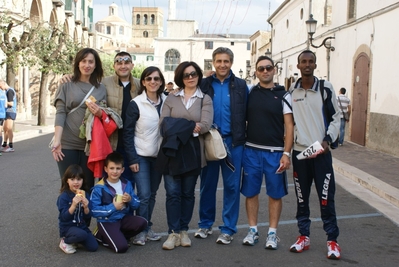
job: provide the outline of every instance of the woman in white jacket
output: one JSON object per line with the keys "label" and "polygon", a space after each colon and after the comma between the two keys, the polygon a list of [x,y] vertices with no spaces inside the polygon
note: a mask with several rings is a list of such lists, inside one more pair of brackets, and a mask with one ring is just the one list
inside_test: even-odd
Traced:
{"label": "woman in white jacket", "polygon": [[141,203],[136,215],[144,217],[148,222],[148,228],[134,237],[133,244],[143,246],[147,240],[160,240],[162,237],[154,233],[151,229],[152,224],[151,217],[154,207],[156,194],[162,177],[161,173],[155,170],[154,166],[162,138],[159,129],[159,120],[161,107],[166,96],[162,93],[165,86],[165,80],[159,68],[150,66],[143,71],[140,81],[141,86],[138,92],[138,96],[131,100],[126,111],[126,117],[124,123],[124,144],[129,166],[133,173],[133,177],[137,188],[137,194]]}

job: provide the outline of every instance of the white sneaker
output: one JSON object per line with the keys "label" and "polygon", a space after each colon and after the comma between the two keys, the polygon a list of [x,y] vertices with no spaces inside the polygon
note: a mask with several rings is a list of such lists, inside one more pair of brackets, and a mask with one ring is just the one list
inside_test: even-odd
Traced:
{"label": "white sneaker", "polygon": [[180,245],[184,247],[190,247],[191,245],[191,241],[188,235],[187,231],[181,231],[180,234]]}
{"label": "white sneaker", "polygon": [[62,250],[67,254],[72,254],[76,252],[76,250],[73,246],[73,245],[65,243],[64,240],[64,238],[62,238],[60,242],[59,246],[61,249]]}
{"label": "white sneaker", "polygon": [[340,254],[341,250],[340,247],[336,241],[327,241],[327,247],[328,251],[327,256],[328,259],[333,259],[337,260],[340,259]]}
{"label": "white sneaker", "polygon": [[221,233],[216,241],[216,243],[221,244],[226,244],[224,245],[230,244],[233,239],[234,238],[230,235],[225,233]]}
{"label": "white sneaker", "polygon": [[207,229],[203,228],[200,228],[194,235],[194,237],[199,238],[203,238],[203,239],[207,238],[207,236],[212,234],[213,233],[212,228]]}
{"label": "white sneaker", "polygon": [[9,147],[4,150],[2,151],[5,153],[14,152],[15,151],[14,148]]}
{"label": "white sneaker", "polygon": [[249,228],[248,234],[247,235],[243,240],[243,244],[246,245],[250,245],[252,246],[256,244],[259,240],[259,236],[258,232],[256,232],[254,228]]}
{"label": "white sneaker", "polygon": [[273,250],[277,249],[277,242],[281,241],[280,240],[278,236],[277,236],[275,232],[272,232],[268,234],[265,246],[266,249],[273,249]]}
{"label": "white sneaker", "polygon": [[180,234],[176,233],[172,232],[174,233],[169,234],[168,238],[163,244],[162,248],[166,250],[172,250],[176,247],[180,246]]}

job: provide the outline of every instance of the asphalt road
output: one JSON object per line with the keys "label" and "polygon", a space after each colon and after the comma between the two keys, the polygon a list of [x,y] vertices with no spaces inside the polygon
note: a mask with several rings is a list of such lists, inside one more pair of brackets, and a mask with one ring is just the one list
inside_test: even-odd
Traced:
{"label": "asphalt road", "polygon": [[[162,250],[162,244],[166,239],[165,192],[161,183],[153,218],[153,230],[164,235],[161,241],[150,241],[144,246],[133,246],[124,254],[116,254],[101,246],[97,252],[91,253],[79,248],[77,254],[65,255],[58,247],[59,243],[56,200],[59,193],[60,181],[56,164],[46,146],[52,135],[45,135],[15,143],[15,153],[4,153],[0,158],[0,266],[160,266],[333,266],[397,266],[399,259],[399,227],[385,217],[380,212],[349,192],[360,189],[346,185],[342,187],[337,185],[336,206],[340,231],[339,243],[342,250],[342,258],[338,262],[326,259],[326,237],[323,230],[315,194],[313,189],[311,212],[312,218],[310,250],[297,254],[289,252],[289,248],[298,235],[295,217],[295,195],[290,172],[288,178],[289,184],[289,194],[284,198],[283,211],[277,233],[281,240],[277,251],[264,250],[264,245],[268,226],[267,209],[267,200],[264,187],[262,191],[259,221],[260,242],[252,247],[241,245],[247,231],[247,222],[243,197],[241,197],[241,212],[238,224],[238,232],[230,245],[218,245],[215,241],[219,233],[217,226],[221,224],[222,184],[219,182],[217,221],[214,226],[214,234],[205,239],[195,239],[192,233],[197,229],[198,209],[196,204],[189,234],[192,240],[192,248],[178,247],[171,251]],[[382,201],[366,194],[366,202]],[[199,197],[198,189],[195,196]]]}

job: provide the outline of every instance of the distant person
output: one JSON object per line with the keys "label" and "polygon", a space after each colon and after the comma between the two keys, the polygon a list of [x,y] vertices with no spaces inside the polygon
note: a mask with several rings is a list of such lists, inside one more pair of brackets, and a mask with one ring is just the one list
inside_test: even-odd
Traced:
{"label": "distant person", "polygon": [[[6,90],[1,87],[0,88],[0,144],[2,144],[3,136],[3,129],[2,131],[3,126],[6,116],[6,105],[7,103]],[[1,151],[2,153],[3,148],[1,147],[0,153],[0,157],[2,155]]]}
{"label": "distant person", "polygon": [[137,192],[140,202],[140,206],[135,214],[144,217],[148,222],[148,228],[133,238],[133,244],[138,245],[145,245],[147,240],[157,241],[162,237],[151,230],[152,223],[151,219],[156,200],[156,195],[163,175],[155,169],[156,159],[162,139],[159,128],[160,111],[163,103],[166,97],[163,93],[165,82],[164,77],[158,67],[150,66],[143,70],[141,77],[141,86],[138,92],[139,95],[130,102],[126,112],[126,116],[124,124],[124,145],[130,170],[132,170]]}
{"label": "distant person", "polygon": [[[85,116],[86,109],[90,111],[93,115],[102,118],[102,113],[101,109],[97,103],[106,99],[106,89],[101,83],[103,72],[102,64],[98,54],[93,48],[84,48],[79,51],[75,57],[73,68],[74,73],[72,81],[60,85],[55,95],[54,104],[56,108],[54,140],[52,150],[52,154],[57,163],[61,178],[69,166],[73,164],[77,164],[82,167],[85,174],[86,184],[91,188],[94,184],[94,177],[93,172],[87,167],[88,157],[85,152],[86,140],[79,137],[80,130],[79,128]],[[92,95],[96,100],[96,104],[92,101],[88,102],[84,100]]]}
{"label": "distant person", "polygon": [[[309,199],[312,185],[314,182],[317,192],[319,205],[323,224],[323,228],[327,236],[327,259],[340,259],[341,254],[341,249],[337,242],[339,234],[335,208],[335,178],[332,163],[332,155],[329,148],[330,144],[338,138],[340,123],[340,115],[336,97],[331,83],[324,80],[324,95],[321,95],[321,80],[314,76],[314,71],[317,67],[316,60],[316,56],[311,50],[305,50],[298,55],[298,62],[297,67],[301,73],[301,78],[291,85],[290,90],[292,97],[292,102],[293,116],[295,120],[293,156],[293,170],[295,189],[297,200],[297,208],[296,217],[300,235],[295,243],[290,247],[290,251],[299,253],[309,249],[310,245],[310,227],[311,223],[310,216]],[[320,142],[324,150],[323,154],[318,154],[314,158],[298,160],[296,156],[316,141]]]}
{"label": "distant person", "polygon": [[163,139],[157,160],[157,165],[164,175],[164,184],[166,192],[166,209],[169,238],[163,243],[162,249],[171,250],[178,246],[191,247],[191,241],[188,235],[189,224],[191,220],[195,202],[195,186],[202,167],[206,165],[204,146],[203,134],[209,131],[212,124],[213,116],[213,107],[211,98],[207,95],[203,94],[199,86],[202,76],[202,69],[194,62],[185,61],[179,64],[175,71],[175,83],[181,89],[177,92],[169,95],[166,99],[162,108],[161,117],[161,132]]}
{"label": "distant person", "polygon": [[124,170],[123,164],[124,160],[121,154],[117,152],[113,152],[106,157],[104,167],[107,177],[102,178],[94,187],[90,198],[93,217],[97,219],[97,231],[94,232],[96,239],[105,246],[117,253],[125,253],[129,247],[128,243],[130,239],[138,234],[147,228],[147,222],[143,217],[132,215],[134,211],[139,207],[140,203],[139,199],[135,194],[131,182],[121,177],[121,175]]}
{"label": "distant person", "polygon": [[216,193],[218,185],[219,175],[221,173],[223,181],[223,206],[222,215],[223,225],[219,226],[220,234],[216,241],[219,244],[230,244],[233,239],[233,235],[237,232],[237,223],[239,215],[240,203],[241,169],[241,164],[245,141],[246,117],[247,100],[248,90],[246,81],[235,76],[231,70],[234,60],[234,54],[229,48],[223,47],[219,47],[213,51],[212,57],[215,74],[203,79],[200,86],[202,92],[210,96],[213,100],[214,114],[213,121],[217,126],[227,146],[230,160],[208,161],[207,166],[203,168],[201,173],[200,192],[199,219],[198,225],[199,229],[194,236],[198,238],[204,238],[213,233],[212,227],[215,221],[216,211]]}
{"label": "distant person", "polygon": [[88,251],[95,252],[98,248],[98,244],[87,225],[85,221],[91,219],[91,213],[88,200],[89,196],[87,192],[88,188],[86,188],[83,170],[80,166],[75,164],[68,167],[65,172],[62,178],[62,182],[60,192],[61,193],[57,200],[57,205],[59,212],[58,220],[59,222],[59,229],[61,240],[59,246],[66,254],[72,254],[76,252],[76,248],[78,244],[83,245]]}
{"label": "distant person", "polygon": [[261,56],[257,59],[256,66],[256,76],[260,82],[252,88],[248,96],[247,115],[247,135],[243,159],[243,172],[241,192],[246,198],[246,209],[249,226],[249,230],[247,235],[243,241],[244,245],[255,245],[259,239],[257,224],[258,223],[259,195],[264,177],[266,186],[266,190],[268,197],[269,227],[265,247],[267,249],[277,249],[277,243],[279,239],[277,235],[277,229],[282,209],[282,197],[288,194],[288,186],[287,182],[286,171],[290,166],[291,150],[293,142],[293,131],[294,127],[291,104],[291,95],[287,92],[283,86],[275,85],[273,82],[275,71],[274,63],[272,59],[266,56]]}
{"label": "distant person", "polygon": [[6,114],[5,119],[3,124],[4,128],[4,136],[3,143],[1,147],[1,151],[8,153],[9,152],[13,152],[15,151],[13,145],[13,128],[14,122],[16,118],[17,96],[14,88],[10,87],[5,81],[0,79],[0,87],[1,89],[6,91],[6,96],[7,100],[6,107]]}
{"label": "distant person", "polygon": [[165,96],[166,95],[170,95],[168,94],[171,93],[174,89],[174,83],[171,81],[169,81],[166,85],[166,87],[164,91]]}
{"label": "distant person", "polygon": [[[344,142],[345,132],[345,127],[347,122],[348,124],[350,118],[351,110],[350,99],[344,94],[346,94],[346,90],[345,88],[341,88],[339,92],[340,93],[337,98],[338,104],[340,108],[341,123],[340,126],[339,142],[337,143],[342,146]],[[347,118],[346,119],[344,115],[346,113]]]}

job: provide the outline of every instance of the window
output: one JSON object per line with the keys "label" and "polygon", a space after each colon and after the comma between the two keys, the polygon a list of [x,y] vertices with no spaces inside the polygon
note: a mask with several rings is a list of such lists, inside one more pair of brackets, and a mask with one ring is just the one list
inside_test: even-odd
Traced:
{"label": "window", "polygon": [[143,33],[143,37],[148,38],[148,31],[144,31]]}
{"label": "window", "polygon": [[165,54],[165,71],[174,71],[176,68],[180,63],[180,53],[175,49],[169,49]]}
{"label": "window", "polygon": [[136,61],[136,56],[135,55],[131,55],[133,61]]}
{"label": "window", "polygon": [[234,42],[231,42],[231,46],[234,46]]}
{"label": "window", "polygon": [[140,16],[141,15],[137,14],[136,19],[136,24],[139,25],[140,25]]}
{"label": "window", "polygon": [[356,0],[349,0],[348,3],[348,20],[351,20],[356,18]]}
{"label": "window", "polygon": [[152,56],[147,56],[147,61],[154,61],[154,57]]}
{"label": "window", "polygon": [[248,51],[251,50],[251,43],[249,42],[247,42],[247,49]]}
{"label": "window", "polygon": [[301,8],[300,13],[300,20],[304,19],[303,18],[303,12],[304,14],[303,8]]}
{"label": "window", "polygon": [[111,34],[111,26],[106,26],[106,34]]}
{"label": "window", "polygon": [[146,15],[144,15],[144,19],[143,24],[146,25],[148,24],[148,16]]}
{"label": "window", "polygon": [[204,62],[204,71],[212,70],[212,59],[205,59]]}
{"label": "window", "polygon": [[121,26],[119,28],[119,33],[120,35],[124,35],[124,28],[125,27]]}
{"label": "window", "polygon": [[150,20],[151,25],[154,25],[155,23],[155,15],[151,15],[151,22]]}
{"label": "window", "polygon": [[205,41],[205,49],[213,49],[213,41]]}

